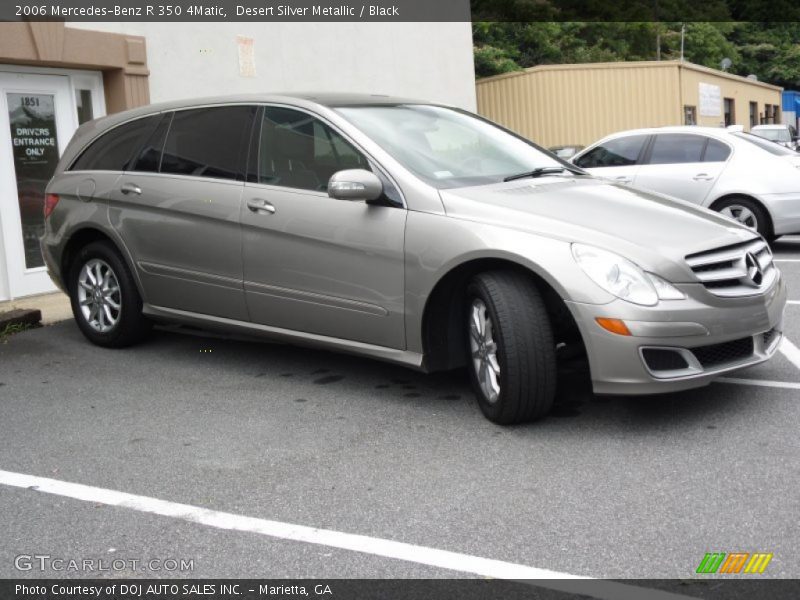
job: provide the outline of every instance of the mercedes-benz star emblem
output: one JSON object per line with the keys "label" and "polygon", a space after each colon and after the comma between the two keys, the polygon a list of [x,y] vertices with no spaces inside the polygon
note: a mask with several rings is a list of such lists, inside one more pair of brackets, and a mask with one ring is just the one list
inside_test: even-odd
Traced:
{"label": "mercedes-benz star emblem", "polygon": [[760,286],[763,280],[763,272],[757,258],[754,254],[748,252],[745,256],[745,265],[747,273],[747,276],[753,286],[756,287]]}

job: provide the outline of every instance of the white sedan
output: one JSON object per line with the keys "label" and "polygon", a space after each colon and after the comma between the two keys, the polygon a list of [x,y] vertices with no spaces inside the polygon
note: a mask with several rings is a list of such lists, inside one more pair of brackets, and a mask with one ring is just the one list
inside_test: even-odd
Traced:
{"label": "white sedan", "polygon": [[571,159],[572,163],[597,176],[695,203],[726,215],[756,230],[768,240],[787,234],[800,233],[800,154],[747,132],[692,126],[671,127],[631,130],[611,135],[587,147]]}

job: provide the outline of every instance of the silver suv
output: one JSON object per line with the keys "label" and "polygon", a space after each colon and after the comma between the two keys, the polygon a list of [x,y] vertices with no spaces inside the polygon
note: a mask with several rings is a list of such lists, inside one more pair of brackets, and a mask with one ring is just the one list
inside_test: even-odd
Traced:
{"label": "silver suv", "polygon": [[507,424],[543,417],[553,405],[560,358],[587,354],[595,393],[644,394],[698,388],[722,373],[768,360],[780,344],[786,289],[766,242],[754,232],[704,208],[598,180],[505,129],[458,109],[389,97],[328,95],[260,96],[218,98],[149,106],[84,124],[71,141],[48,188],[43,251],[52,279],[70,295],[76,322],[89,341],[114,348],[139,341],[153,321],[171,321],[263,335],[281,340],[345,351],[429,371],[468,367],[481,410],[492,421]]}

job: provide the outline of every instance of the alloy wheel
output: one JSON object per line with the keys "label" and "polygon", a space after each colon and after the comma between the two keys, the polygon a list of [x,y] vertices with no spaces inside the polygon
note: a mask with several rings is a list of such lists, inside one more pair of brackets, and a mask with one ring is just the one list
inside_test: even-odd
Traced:
{"label": "alloy wheel", "polygon": [[78,294],[78,301],[82,315],[91,328],[100,333],[105,333],[114,328],[120,319],[122,304],[119,282],[113,270],[105,261],[95,258],[86,262],[79,273],[77,290]]}
{"label": "alloy wheel", "polygon": [[757,230],[758,228],[758,221],[756,215],[748,208],[744,206],[735,204],[724,207],[720,212],[724,215],[752,229]]}
{"label": "alloy wheel", "polygon": [[469,328],[469,337],[472,362],[479,385],[488,403],[496,403],[500,393],[500,367],[497,356],[497,344],[494,338],[494,326],[485,304],[480,298],[474,298],[470,309]]}

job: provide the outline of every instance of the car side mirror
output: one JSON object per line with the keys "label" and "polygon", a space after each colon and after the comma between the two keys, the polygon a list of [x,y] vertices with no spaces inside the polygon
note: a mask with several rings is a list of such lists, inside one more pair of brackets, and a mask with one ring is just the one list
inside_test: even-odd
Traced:
{"label": "car side mirror", "polygon": [[350,169],[336,172],[330,178],[328,184],[328,195],[333,199],[352,201],[373,201],[381,197],[383,193],[383,186],[376,174],[364,169]]}

